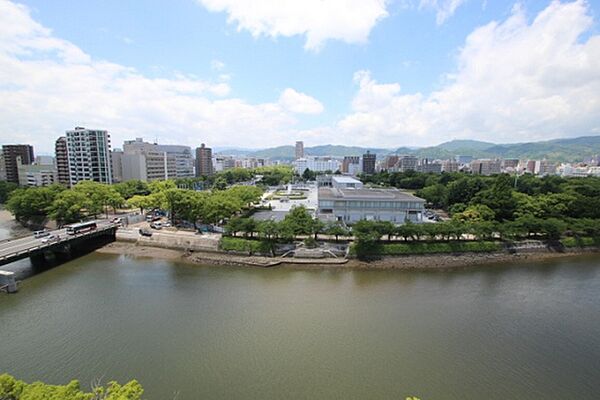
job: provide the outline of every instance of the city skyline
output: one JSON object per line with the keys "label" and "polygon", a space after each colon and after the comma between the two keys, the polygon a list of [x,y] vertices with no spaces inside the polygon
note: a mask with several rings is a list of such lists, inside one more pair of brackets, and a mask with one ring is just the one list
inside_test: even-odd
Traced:
{"label": "city skyline", "polygon": [[[166,144],[183,144],[195,147],[202,141],[216,147],[261,148],[289,143],[291,137],[311,145],[334,143],[379,147],[435,145],[453,139],[472,139],[504,143],[599,134],[600,130],[600,52],[597,15],[598,3],[581,1],[524,1],[520,2],[426,1],[306,2],[301,10],[284,1],[251,9],[229,0],[181,2],[168,7],[127,5],[116,2],[68,4],[30,0],[20,3],[0,0],[0,68],[1,134],[6,144],[35,140],[41,154],[51,154],[53,137],[76,125],[108,130],[117,143],[142,135]],[[83,31],[71,21],[80,21],[88,27]],[[313,18],[327,10],[323,18]]]}

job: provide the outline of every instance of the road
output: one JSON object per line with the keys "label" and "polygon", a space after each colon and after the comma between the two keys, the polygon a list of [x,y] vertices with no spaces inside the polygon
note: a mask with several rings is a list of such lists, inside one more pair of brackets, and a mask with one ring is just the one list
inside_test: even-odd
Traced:
{"label": "road", "polygon": [[[42,238],[34,238],[33,233],[29,236],[0,242],[0,259],[13,255],[17,253],[26,252],[34,249],[40,246],[51,246],[57,242],[44,243]],[[62,240],[78,237],[87,233],[82,233],[78,235],[67,235],[65,228],[49,231],[51,234],[56,235]],[[107,225],[111,224],[111,222],[106,220],[96,221],[99,229]]]}

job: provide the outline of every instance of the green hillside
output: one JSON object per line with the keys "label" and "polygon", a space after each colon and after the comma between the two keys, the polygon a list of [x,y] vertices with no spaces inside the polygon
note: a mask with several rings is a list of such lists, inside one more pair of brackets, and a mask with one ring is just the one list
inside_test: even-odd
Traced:
{"label": "green hillside", "polygon": [[[401,147],[396,149],[374,148],[369,148],[354,146],[332,145],[325,145],[310,147],[305,147],[305,154],[313,156],[332,156],[337,157],[362,155],[368,150],[380,157],[390,154],[413,154],[420,158],[441,159],[450,159],[457,155],[468,155],[478,158],[494,158],[492,157],[527,159],[541,159],[545,158],[552,161],[581,161],[585,158],[593,155],[600,154],[600,136],[585,136],[571,139],[557,139],[548,141],[505,144],[495,144],[487,142],[472,140],[454,140],[435,146],[419,148]],[[278,147],[259,150],[248,150],[247,154],[242,148],[234,150],[239,154],[244,153],[249,156],[282,160],[293,160],[295,156],[295,146],[280,146]]]}

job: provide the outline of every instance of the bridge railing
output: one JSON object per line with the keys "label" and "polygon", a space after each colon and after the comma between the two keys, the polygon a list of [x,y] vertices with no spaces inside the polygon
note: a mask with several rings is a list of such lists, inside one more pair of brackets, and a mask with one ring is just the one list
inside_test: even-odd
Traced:
{"label": "bridge railing", "polygon": [[[98,232],[116,228],[119,225],[115,223],[110,223],[101,226],[94,230],[77,234],[72,235],[68,235],[55,241],[46,243],[41,243],[35,246],[29,248],[4,255],[0,255],[0,260],[4,260],[35,251],[41,250],[58,244],[67,242],[73,239],[78,238],[92,234]],[[9,241],[18,239],[13,238],[8,240]]]}

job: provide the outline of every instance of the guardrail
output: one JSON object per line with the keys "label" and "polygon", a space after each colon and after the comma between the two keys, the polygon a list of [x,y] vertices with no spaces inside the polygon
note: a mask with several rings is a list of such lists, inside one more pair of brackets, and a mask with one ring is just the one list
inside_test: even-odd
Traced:
{"label": "guardrail", "polygon": [[[109,223],[98,227],[94,230],[82,233],[72,235],[68,235],[63,238],[59,238],[59,240],[46,243],[42,243],[26,249],[0,256],[0,260],[4,260],[35,251],[41,250],[58,244],[67,242],[71,240],[92,234],[96,232],[100,232],[118,227],[118,224],[113,223]],[[16,239],[14,238],[7,241],[12,241],[17,240],[22,238]]]}

